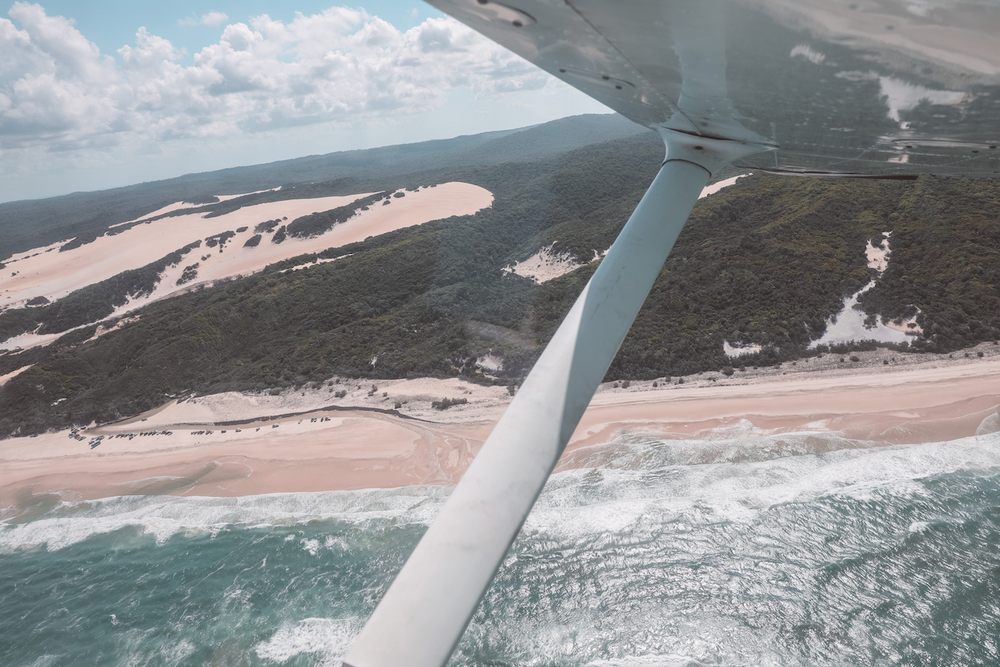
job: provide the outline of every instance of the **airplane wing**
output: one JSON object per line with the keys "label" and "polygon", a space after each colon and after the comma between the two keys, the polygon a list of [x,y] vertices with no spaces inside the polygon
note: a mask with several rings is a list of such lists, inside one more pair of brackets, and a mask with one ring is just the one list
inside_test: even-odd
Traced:
{"label": "airplane wing", "polygon": [[667,127],[704,136],[745,137],[779,146],[778,150],[737,161],[737,166],[793,172],[914,175],[931,172],[944,175],[1000,176],[1000,4],[951,2],[788,0],[727,1],[719,0],[518,0],[508,3],[472,0],[428,0],[431,4],[632,120],[651,128]]}
{"label": "airplane wing", "polygon": [[350,667],[438,667],[448,660],[615,355],[709,176],[727,164],[794,174],[908,178],[927,173],[972,176],[1000,175],[1000,4],[950,0],[895,1],[763,0],[428,0],[436,6],[627,117],[660,133],[667,151],[661,170],[483,447],[351,647],[343,663]]}

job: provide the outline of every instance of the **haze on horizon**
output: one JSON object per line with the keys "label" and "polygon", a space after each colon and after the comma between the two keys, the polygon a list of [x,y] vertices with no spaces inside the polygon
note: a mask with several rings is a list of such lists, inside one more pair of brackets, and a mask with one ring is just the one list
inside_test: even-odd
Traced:
{"label": "haze on horizon", "polygon": [[373,0],[356,9],[315,0],[298,0],[293,4],[223,0],[210,6],[185,0],[156,8],[113,0],[82,7],[67,0],[40,3],[14,2],[0,24],[0,202],[51,197],[78,191],[100,190],[200,172],[346,150],[361,149],[521,127],[576,114],[608,112],[606,108],[424,3]]}

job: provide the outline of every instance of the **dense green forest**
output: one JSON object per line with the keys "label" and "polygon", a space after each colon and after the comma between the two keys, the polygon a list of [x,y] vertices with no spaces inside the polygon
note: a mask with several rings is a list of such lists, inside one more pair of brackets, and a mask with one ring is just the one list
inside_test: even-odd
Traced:
{"label": "dense green forest", "polygon": [[[321,382],[332,376],[387,378],[460,375],[483,382],[516,383],[523,377],[598,263],[591,259],[610,245],[659,168],[663,149],[654,134],[640,134],[530,162],[422,169],[380,181],[352,179],[353,192],[382,192],[459,180],[483,186],[495,194],[494,206],[476,214],[440,220],[283,262],[249,278],[230,281],[147,306],[134,314],[138,319],[91,341],[96,323],[70,332],[50,347],[0,355],[0,374],[35,364],[0,388],[0,437],[116,419],[150,409],[175,396],[234,390],[262,390]],[[867,241],[890,230],[893,255],[888,269],[863,302],[873,317],[895,318],[916,313],[926,335],[913,341],[913,349],[949,350],[1000,336],[1000,197],[996,181],[923,178],[913,181],[804,179],[757,174],[698,203],[606,379],[645,379],[719,369],[733,362],[723,355],[723,342],[763,345],[761,353],[740,359],[743,364],[767,364],[817,353],[807,348],[849,296],[872,278],[864,253]],[[505,268],[547,246],[589,264],[543,285],[507,272]],[[288,233],[311,234],[342,219],[347,212],[336,211],[286,223]],[[47,312],[73,313],[65,300],[0,316],[32,317],[48,326]],[[475,361],[487,353],[504,360],[495,378],[483,376]],[[345,189],[343,179],[303,186],[315,191]],[[318,259],[337,257],[337,261],[286,271]],[[104,286],[109,295],[125,289],[118,283]]]}

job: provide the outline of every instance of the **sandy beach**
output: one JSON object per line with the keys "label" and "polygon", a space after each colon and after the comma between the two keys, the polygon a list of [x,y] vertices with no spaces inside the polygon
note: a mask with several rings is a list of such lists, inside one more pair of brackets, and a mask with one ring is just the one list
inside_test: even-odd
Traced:
{"label": "sandy beach", "polygon": [[[458,379],[365,380],[333,377],[323,383],[253,394],[230,393],[181,399],[123,422],[0,441],[0,518],[24,516],[62,500],[83,500],[130,494],[219,496],[449,484],[458,481],[512,398],[507,386],[475,384]],[[731,377],[718,373],[601,385],[571,440],[557,469],[619,465],[617,455],[635,440],[683,443],[691,464],[710,462],[719,442],[753,440],[794,453],[818,453],[839,447],[871,447],[952,440],[1000,431],[1000,346],[989,343],[951,354],[913,354],[881,350],[844,356],[828,354],[768,368],[745,368],[735,356]],[[58,244],[12,257],[10,274],[0,280],[0,307],[43,295],[55,298],[74,288],[153,261],[169,249],[225,230],[241,229],[226,252],[192,253],[203,260],[196,283],[179,286],[176,279],[188,260],[168,269],[154,293],[124,307],[122,312],[213,280],[260,271],[266,264],[449,215],[468,214],[492,204],[492,195],[478,186],[448,183],[412,192],[364,212],[318,237],[243,247],[256,222],[278,217],[292,218],[347,203],[356,197],[297,200],[250,206],[212,220],[193,214],[142,225],[60,254]],[[538,281],[571,270],[551,257],[540,257]],[[3,342],[4,346],[47,344],[46,337],[30,334]],[[432,404],[446,398],[466,400],[443,411]],[[0,377],[0,385],[23,371],[24,367]],[[715,185],[715,190],[735,182],[735,178]]]}
{"label": "sandy beach", "polygon": [[[164,494],[222,496],[453,483],[459,479],[511,398],[505,386],[482,386],[457,379],[369,380],[333,378],[321,387],[290,389],[276,395],[227,393],[173,402],[127,421],[85,429],[74,439],[68,431],[0,441],[0,505],[9,516],[60,499],[79,500],[130,494]],[[838,438],[816,439],[812,453],[845,445],[870,447],[951,440],[1000,431],[1000,346],[985,344],[953,355],[905,354],[882,351],[859,353],[857,363],[832,354],[775,368],[739,371],[729,378],[714,372],[678,379],[602,385],[572,439],[557,469],[604,466],[633,438],[705,443],[704,451],[726,438],[765,438],[774,447],[776,434],[794,434],[797,443],[806,435],[836,434]],[[441,411],[430,404],[443,398],[464,398],[469,402]]]}

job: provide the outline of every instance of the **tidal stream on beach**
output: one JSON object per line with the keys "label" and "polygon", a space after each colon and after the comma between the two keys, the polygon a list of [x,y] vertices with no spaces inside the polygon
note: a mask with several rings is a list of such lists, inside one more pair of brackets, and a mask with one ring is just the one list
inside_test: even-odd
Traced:
{"label": "tidal stream on beach", "polygon": [[[663,440],[625,432],[600,450],[600,464],[553,475],[450,664],[457,665],[602,665],[606,666],[783,665],[1000,665],[1000,433],[985,427],[981,434],[947,442],[877,447],[836,433],[759,434],[746,424],[694,440]],[[53,501],[0,523],[0,665],[335,665],[452,489],[443,485],[376,490],[278,494],[239,497],[123,496],[84,502]]]}

